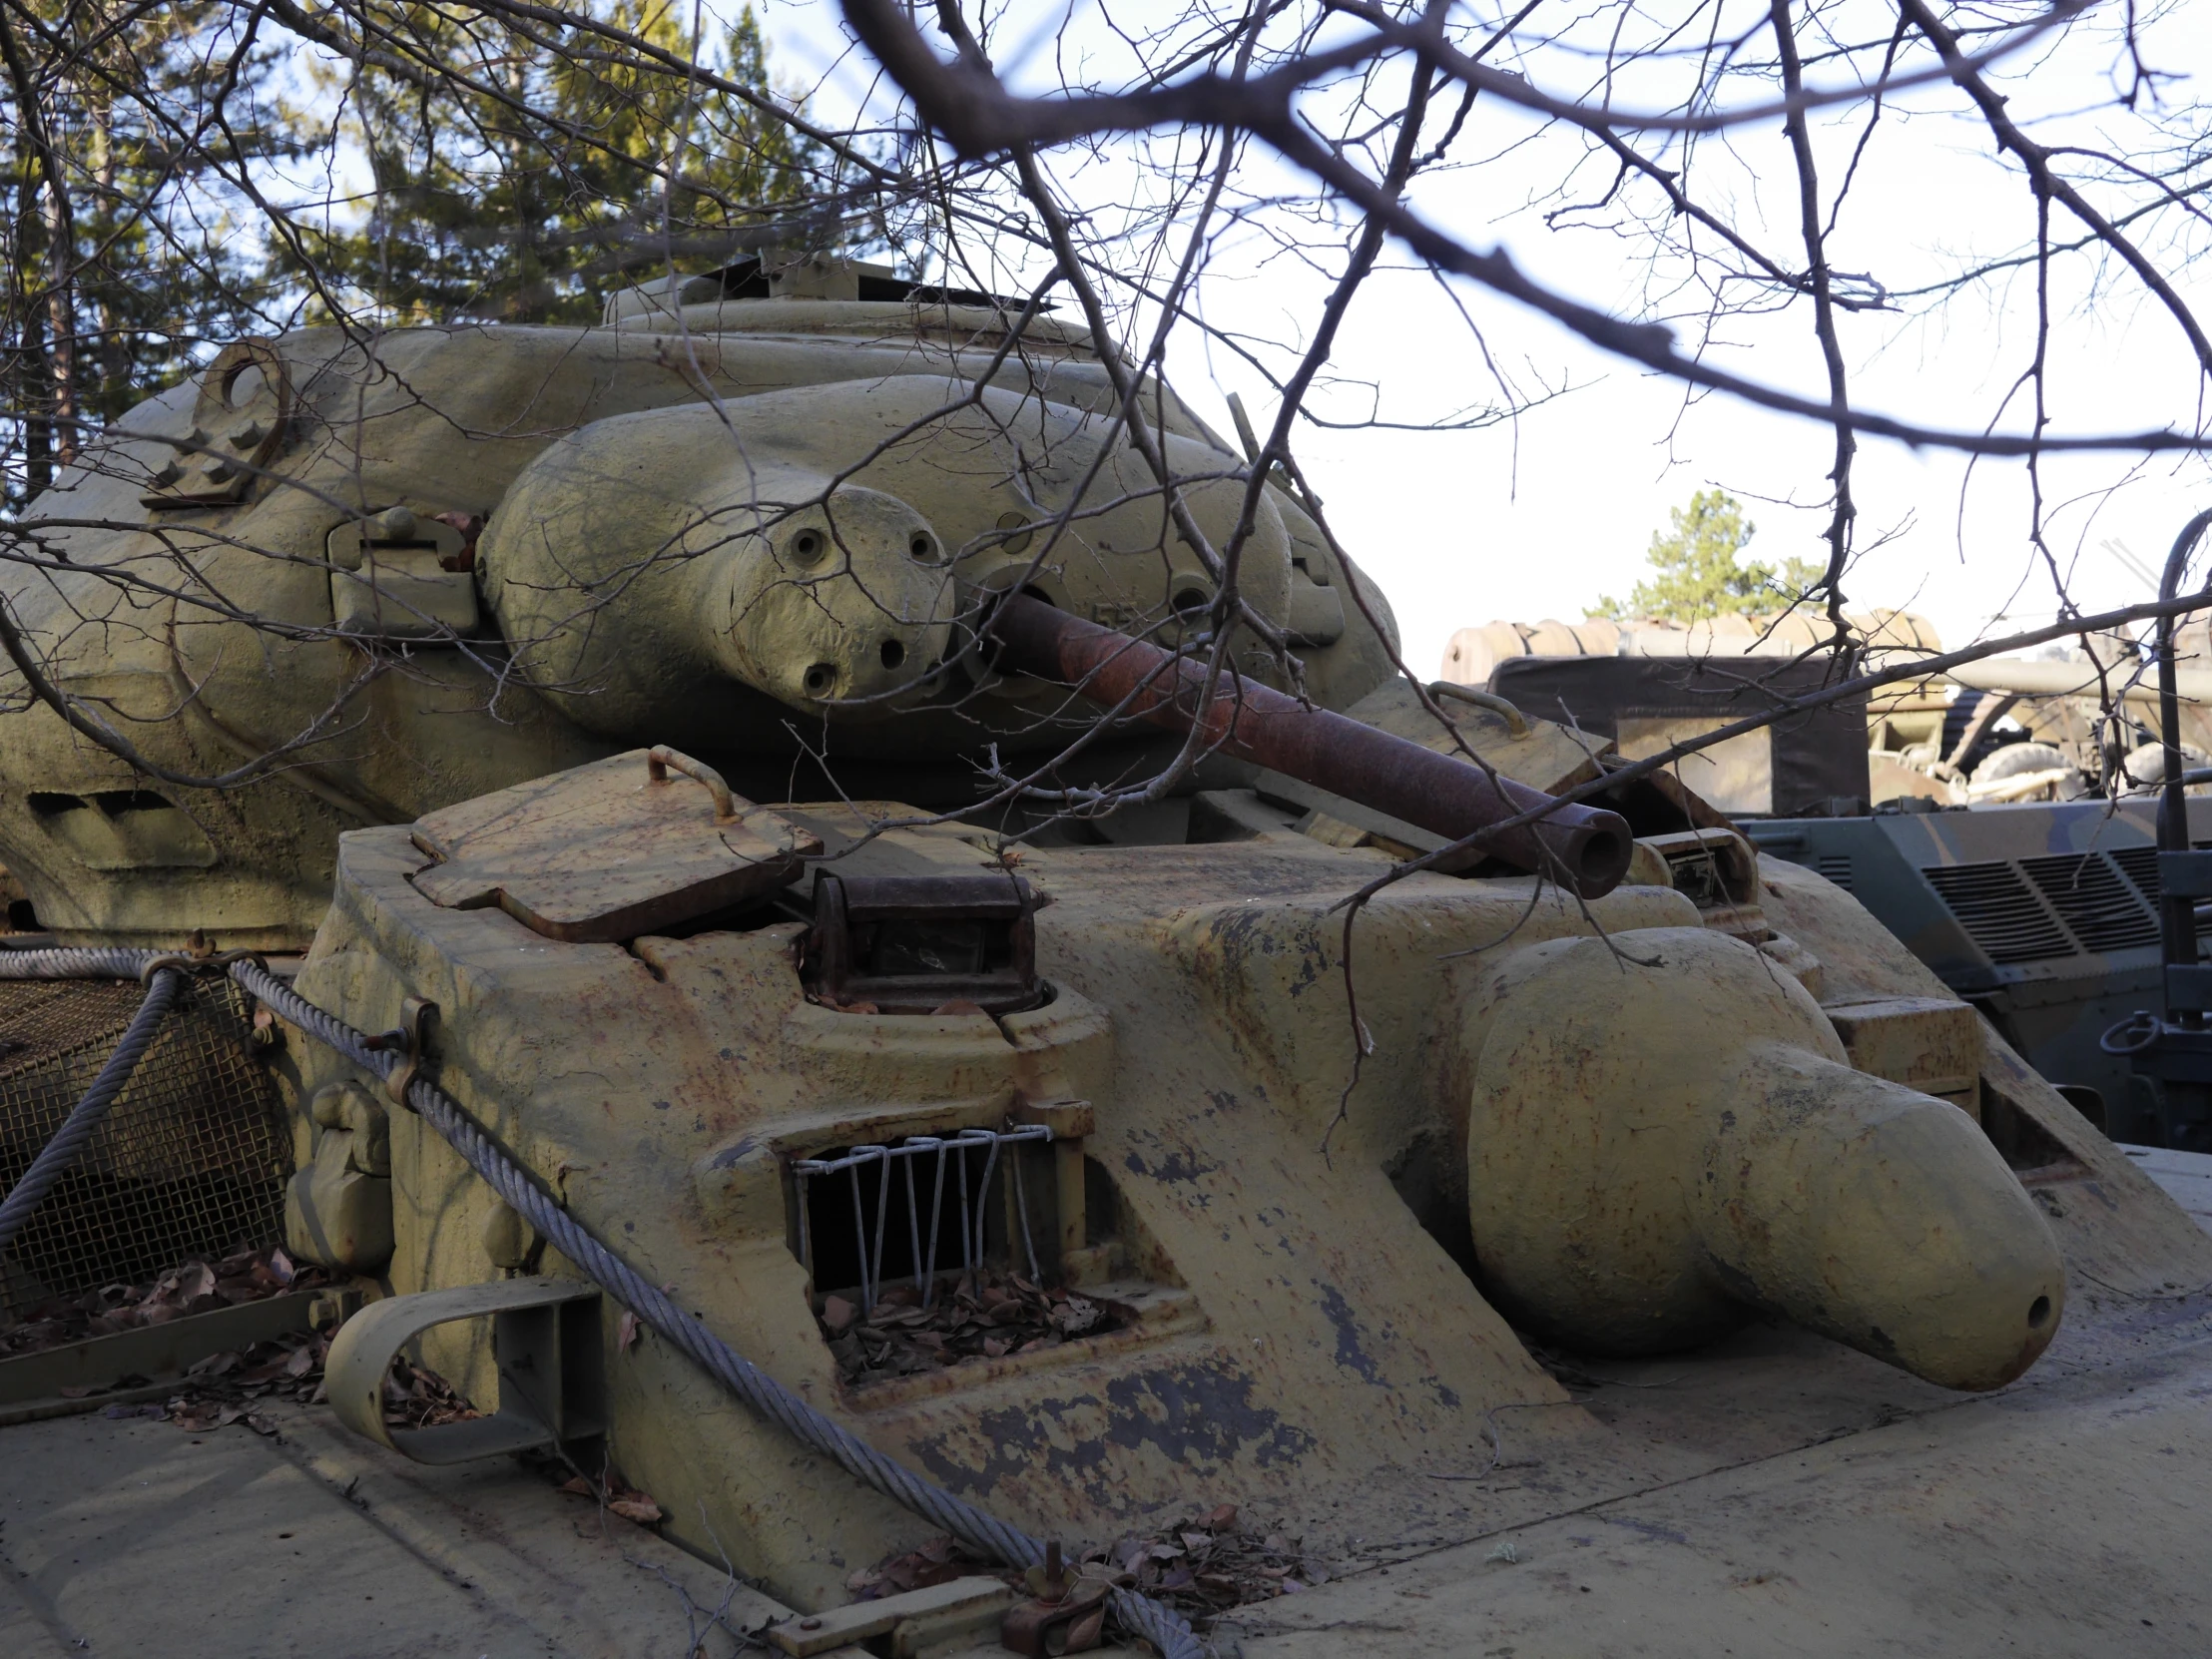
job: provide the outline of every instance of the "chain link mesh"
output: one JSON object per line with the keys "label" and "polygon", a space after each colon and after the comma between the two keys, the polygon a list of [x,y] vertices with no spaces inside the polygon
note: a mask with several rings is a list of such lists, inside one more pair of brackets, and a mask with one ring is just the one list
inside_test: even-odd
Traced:
{"label": "chain link mesh", "polygon": [[[228,980],[205,980],[188,986],[113,1108],[81,1155],[0,1259],[0,1309],[18,1319],[43,1300],[116,1283],[138,1283],[185,1260],[271,1243],[281,1234],[283,1184],[293,1165],[290,1141],[273,1079],[253,1047],[251,998]],[[0,980],[0,1198],[12,1188],[96,1077],[144,998],[144,986],[125,982]]]}

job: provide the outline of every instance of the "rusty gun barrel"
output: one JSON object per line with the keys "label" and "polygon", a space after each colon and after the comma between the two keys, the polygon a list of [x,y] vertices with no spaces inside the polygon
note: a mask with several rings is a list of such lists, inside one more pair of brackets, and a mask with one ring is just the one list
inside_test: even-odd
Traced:
{"label": "rusty gun barrel", "polygon": [[1536,810],[1550,808],[1547,816],[1499,832],[1482,845],[1485,852],[1524,869],[1541,870],[1591,898],[1612,890],[1626,872],[1632,853],[1632,834],[1624,819],[1611,812],[1561,802],[1523,785],[1244,679],[1220,685],[1210,706],[1201,708],[1206,673],[1201,665],[1016,592],[1000,601],[987,626],[998,645],[997,668],[1071,686],[1087,700],[1173,730],[1200,729],[1219,752],[1268,768],[1453,840]]}

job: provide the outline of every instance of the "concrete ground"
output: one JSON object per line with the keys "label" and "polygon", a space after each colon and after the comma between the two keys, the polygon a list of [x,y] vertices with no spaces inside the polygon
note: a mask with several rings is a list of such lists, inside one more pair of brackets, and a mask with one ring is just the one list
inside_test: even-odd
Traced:
{"label": "concrete ground", "polygon": [[2212,1155],[2131,1146],[2121,1149],[2208,1232],[2212,1232]]}
{"label": "concrete ground", "polygon": [[0,1654],[9,1659],[724,1659],[742,1648],[739,1635],[786,1611],[650,1534],[504,1459],[440,1470],[414,1465],[339,1428],[324,1408],[269,1405],[277,1434],[267,1438],[238,1425],[197,1434],[149,1417],[70,1416],[0,1429]]}
{"label": "concrete ground", "polygon": [[[1704,1659],[1724,1655],[1853,1659],[1868,1656],[2202,1659],[2212,1645],[2212,1334],[2149,1349],[2137,1359],[1930,1412],[1509,1529],[1242,1611],[1236,1626],[1244,1659],[1293,1659],[1366,1653],[1469,1659]],[[1498,1471],[1501,1478],[1542,1479],[1541,1465]]]}

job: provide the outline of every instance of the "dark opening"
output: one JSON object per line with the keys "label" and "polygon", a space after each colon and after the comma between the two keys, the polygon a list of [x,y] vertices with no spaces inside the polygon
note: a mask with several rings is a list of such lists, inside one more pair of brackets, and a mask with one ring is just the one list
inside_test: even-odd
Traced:
{"label": "dark opening", "polygon": [[2101,1134],[2109,1134],[2106,1103],[2100,1091],[2092,1086],[2073,1084],[2057,1084],[2057,1092]]}
{"label": "dark opening", "polygon": [[141,790],[101,792],[94,798],[100,809],[112,819],[120,819],[130,814],[175,810],[172,803],[157,793]]}
{"label": "dark opening", "polygon": [[[804,1209],[793,1212],[797,1248],[812,1267],[816,1324],[844,1384],[856,1386],[1099,1337],[1127,1325],[1126,1307],[1060,1281],[1053,1175],[1055,1150],[1043,1139],[1012,1141],[960,1143],[947,1135],[942,1156],[926,1143],[913,1157],[874,1158],[853,1167],[791,1178],[804,1192]],[[1103,1171],[1087,1162],[1086,1191],[1104,1198],[1103,1218],[1111,1226],[1120,1212]],[[834,1163],[843,1153],[805,1162]]]}
{"label": "dark opening", "polygon": [[2027,1320],[2031,1328],[2040,1329],[2047,1323],[2050,1315],[2050,1302],[2046,1296],[2038,1296],[2032,1303],[2028,1311]]}
{"label": "dark opening", "polygon": [[1121,1241],[1125,1232],[1118,1192],[1111,1177],[1098,1160],[1086,1155],[1084,1161],[1085,1247],[1094,1247]]}
{"label": "dark opening", "polygon": [[[943,1190],[937,1191],[935,1156],[896,1160],[806,1180],[805,1234],[792,1240],[794,1251],[805,1261],[811,1251],[817,1304],[831,1293],[859,1304],[865,1239],[868,1274],[883,1289],[913,1282],[918,1269],[930,1266],[930,1242],[934,1217],[935,1271],[940,1280],[958,1275],[962,1266],[963,1192],[966,1198],[965,1221],[972,1241],[980,1207],[984,1260],[1006,1264],[1005,1162],[1017,1148],[1003,1146],[987,1192],[976,1201],[987,1151],[954,1149],[945,1153]],[[1037,1206],[1036,1170],[1024,1167],[1024,1182],[1030,1201],[1032,1238],[1048,1220]],[[843,1157],[849,1148],[815,1155],[826,1162]],[[1028,1269],[1017,1237],[1014,1252],[1024,1273]],[[874,1252],[880,1215],[881,1252]]]}
{"label": "dark opening", "polygon": [[32,792],[25,799],[35,815],[49,820],[74,812],[95,808],[109,820],[120,820],[132,815],[178,811],[175,805],[159,793],[143,790],[99,791],[90,798],[55,792]]}
{"label": "dark opening", "polygon": [[1005,926],[992,927],[979,919],[900,919],[860,924],[853,929],[859,968],[871,976],[902,976],[918,974],[975,974],[1006,967],[1012,959]]}
{"label": "dark opening", "polygon": [[1187,616],[1205,611],[1210,603],[1208,595],[1200,589],[1184,589],[1175,594],[1171,602],[1172,608],[1180,615]]}
{"label": "dark opening", "polygon": [[1477,1277],[1476,1255],[1467,1198],[1465,1149],[1434,1133],[1416,1136],[1384,1171],[1397,1195],[1425,1231],[1470,1278]]}
{"label": "dark opening", "polygon": [[1980,1086],[1980,1119],[1983,1132],[2011,1169],[2023,1175],[2048,1173],[2057,1177],[2083,1168],[2061,1143],[2013,1101],[1992,1089],[1984,1078]]}
{"label": "dark opening", "polygon": [[826,696],[834,684],[835,676],[834,665],[819,663],[807,669],[803,682],[804,688],[810,696]]}
{"label": "dark opening", "polygon": [[1669,861],[1676,889],[1685,893],[1700,910],[1715,908],[1731,903],[1716,857],[1711,852]]}
{"label": "dark opening", "polygon": [[895,669],[901,666],[905,658],[905,649],[902,643],[894,639],[887,639],[880,645],[879,658],[885,669]]}

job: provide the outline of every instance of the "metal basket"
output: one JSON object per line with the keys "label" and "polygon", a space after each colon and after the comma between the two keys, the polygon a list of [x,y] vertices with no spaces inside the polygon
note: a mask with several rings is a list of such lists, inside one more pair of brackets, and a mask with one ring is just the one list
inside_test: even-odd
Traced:
{"label": "metal basket", "polygon": [[[251,999],[229,981],[196,981],[181,995],[132,1078],[74,1168],[64,1175],[0,1260],[0,1310],[15,1319],[46,1299],[114,1284],[138,1284],[190,1258],[213,1258],[281,1237],[284,1181],[293,1167],[290,1139],[273,1079],[253,1040]],[[0,980],[0,1197],[21,1177],[98,1073],[145,995],[136,982]]]}

